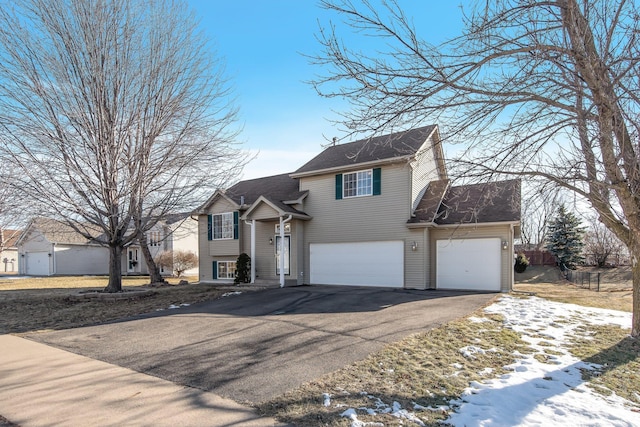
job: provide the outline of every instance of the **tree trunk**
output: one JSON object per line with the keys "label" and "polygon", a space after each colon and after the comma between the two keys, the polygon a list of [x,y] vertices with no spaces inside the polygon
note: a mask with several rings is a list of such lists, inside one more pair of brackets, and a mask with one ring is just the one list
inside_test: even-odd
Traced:
{"label": "tree trunk", "polygon": [[109,282],[107,286],[103,291],[113,293],[122,291],[122,273],[121,269],[122,257],[122,246],[109,246]]}
{"label": "tree trunk", "polygon": [[150,283],[156,283],[165,282],[165,281],[160,272],[160,269],[153,258],[149,249],[145,233],[139,233],[138,239],[141,249],[143,255],[145,259],[150,279]]}
{"label": "tree trunk", "polygon": [[640,263],[637,258],[638,255],[632,254],[633,289],[632,296],[632,321],[631,336],[636,338],[640,337]]}

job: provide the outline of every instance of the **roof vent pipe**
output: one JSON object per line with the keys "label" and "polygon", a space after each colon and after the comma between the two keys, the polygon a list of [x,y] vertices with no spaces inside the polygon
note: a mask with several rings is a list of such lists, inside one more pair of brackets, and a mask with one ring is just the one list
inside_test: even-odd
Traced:
{"label": "roof vent pipe", "polygon": [[241,196],[240,197],[240,205],[243,206],[244,206],[245,202],[245,196],[243,195]]}

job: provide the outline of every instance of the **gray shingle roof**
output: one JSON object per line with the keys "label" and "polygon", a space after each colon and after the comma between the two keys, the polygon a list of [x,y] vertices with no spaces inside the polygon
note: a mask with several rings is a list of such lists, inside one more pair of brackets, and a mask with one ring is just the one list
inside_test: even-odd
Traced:
{"label": "gray shingle roof", "polygon": [[284,201],[297,199],[303,195],[299,190],[299,180],[291,177],[287,173],[273,176],[241,181],[231,187],[225,191],[225,195],[230,198],[239,205],[241,204],[241,197],[244,196],[244,204],[253,204],[261,195],[271,200]]}
{"label": "gray shingle roof", "polygon": [[409,221],[409,223],[418,223],[425,222],[429,223],[433,222],[437,213],[444,196],[449,187],[450,180],[445,179],[430,182],[415,210],[414,215]]}
{"label": "gray shingle roof", "polygon": [[278,175],[248,180],[239,182],[225,191],[225,195],[230,198],[239,205],[241,205],[242,197],[244,197],[244,204],[251,205],[262,196],[285,212],[296,213],[303,213],[282,202],[286,201],[290,201],[298,199],[307,193],[299,191],[299,180],[295,178],[291,178],[288,173]]}
{"label": "gray shingle roof", "polygon": [[451,187],[446,193],[438,210],[435,223],[440,225],[474,223],[503,222],[511,222],[520,221],[521,215],[521,199],[520,180],[500,181]]}
{"label": "gray shingle roof", "polygon": [[412,155],[416,153],[437,126],[431,125],[415,129],[361,140],[353,142],[331,146],[305,164],[293,173],[293,175],[339,167],[354,166],[363,163],[396,158]]}
{"label": "gray shingle roof", "polygon": [[[39,217],[33,220],[31,224],[32,227],[40,231],[48,241],[56,243],[67,244],[87,244],[92,242],[72,227],[65,223],[54,219]],[[84,230],[94,239],[99,239],[102,235],[102,231],[96,227],[90,224],[78,223],[78,227]]]}

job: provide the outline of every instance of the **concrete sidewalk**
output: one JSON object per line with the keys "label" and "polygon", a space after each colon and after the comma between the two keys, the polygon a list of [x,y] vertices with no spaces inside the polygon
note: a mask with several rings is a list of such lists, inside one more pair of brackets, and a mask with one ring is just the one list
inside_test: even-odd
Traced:
{"label": "concrete sidewalk", "polygon": [[260,427],[267,426],[283,426],[272,419],[259,418],[252,409],[205,391],[177,385],[171,382],[10,335],[0,335],[0,415],[23,427],[40,426],[234,426]]}

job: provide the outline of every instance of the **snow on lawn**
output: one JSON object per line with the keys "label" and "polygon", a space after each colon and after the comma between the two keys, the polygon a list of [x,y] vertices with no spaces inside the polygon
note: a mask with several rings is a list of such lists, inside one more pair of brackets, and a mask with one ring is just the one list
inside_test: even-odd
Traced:
{"label": "snow on lawn", "polygon": [[[601,366],[583,362],[569,353],[567,346],[576,328],[585,324],[612,324],[627,328],[631,328],[631,313],[584,307],[571,304],[557,303],[534,297],[525,299],[503,296],[499,301],[486,308],[484,312],[500,314],[504,317],[505,327],[514,329],[537,352],[542,353],[552,343],[555,356],[545,364],[534,359],[534,354],[514,354],[515,363],[506,367],[511,373],[479,382],[472,382],[459,399],[450,402],[450,417],[444,422],[459,426],[538,426],[543,425],[622,426],[640,426],[640,416],[634,404],[616,395],[603,396],[592,391],[582,379],[581,370],[598,370]],[[375,396],[366,396],[374,402],[373,408],[357,408],[370,413],[389,413],[414,425],[424,425],[417,414],[401,408],[397,402],[390,406],[385,405]],[[365,423],[358,420],[356,411],[350,408],[343,412],[343,416],[352,419],[351,427],[382,425],[377,423]],[[458,350],[466,357],[495,350],[476,347],[465,347]],[[418,405],[413,410],[445,410],[449,408],[423,408]],[[473,322],[483,321],[478,318],[469,318]],[[492,370],[486,368],[486,373],[489,378]]]}

